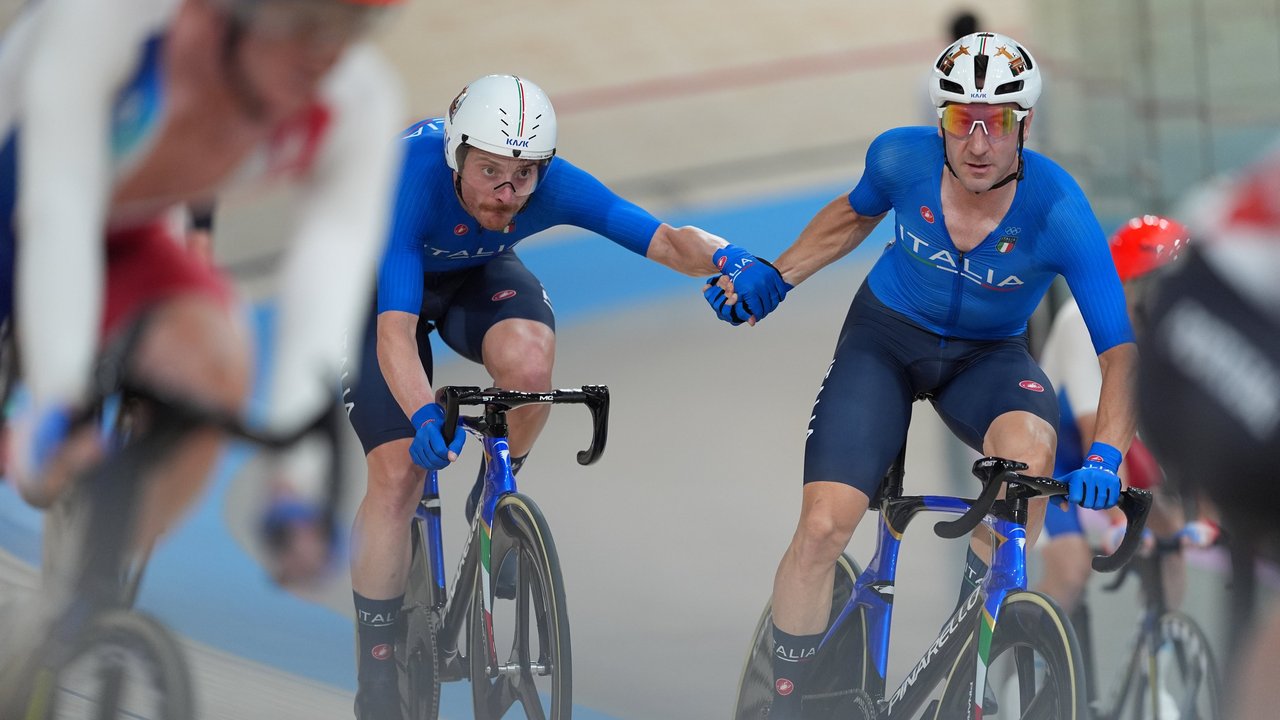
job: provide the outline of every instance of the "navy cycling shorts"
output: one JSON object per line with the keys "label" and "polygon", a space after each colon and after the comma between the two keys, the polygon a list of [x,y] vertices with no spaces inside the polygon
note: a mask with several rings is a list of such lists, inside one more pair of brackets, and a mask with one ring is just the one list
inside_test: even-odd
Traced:
{"label": "navy cycling shorts", "polygon": [[[538,321],[555,330],[554,313],[542,285],[512,251],[506,251],[484,265],[454,272],[425,274],[423,299],[417,330],[418,351],[429,380],[434,381],[430,336],[433,330],[458,354],[477,363],[482,362],[481,352],[484,335],[498,322],[512,318]],[[366,453],[390,441],[415,437],[414,428],[395,399],[381,372],[376,353],[376,309],[375,305],[370,311],[361,342],[359,377],[344,380],[344,395],[349,417]]]}
{"label": "navy cycling shorts", "polygon": [[923,329],[881,303],[864,282],[852,303],[838,341],[835,355],[814,404],[805,451],[804,482],[831,481],[849,484],[873,498],[886,472],[904,446],[914,398],[927,396],[948,427],[965,443],[981,453],[983,437],[992,421],[1009,411],[1026,411],[1045,419],[1056,431],[1059,415],[1056,397],[1048,379],[1030,355],[1025,337],[990,340],[947,339]]}
{"label": "navy cycling shorts", "polygon": [[1072,502],[1063,507],[1056,501],[1048,503],[1044,523],[1044,530],[1050,538],[1060,537],[1070,535],[1083,535],[1083,529],[1080,508]]}

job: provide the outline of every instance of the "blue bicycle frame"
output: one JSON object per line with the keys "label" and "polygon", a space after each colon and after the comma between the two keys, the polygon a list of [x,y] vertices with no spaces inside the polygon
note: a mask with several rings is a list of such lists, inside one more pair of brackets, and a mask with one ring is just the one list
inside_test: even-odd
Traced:
{"label": "blue bicycle frame", "polygon": [[[444,563],[438,473],[434,471],[427,473],[422,498],[416,510],[416,518],[425,530],[422,538],[428,555],[432,581],[430,597],[433,606],[442,612],[443,620],[440,640],[446,656],[454,650],[472,598],[471,591],[458,594],[458,583],[464,578],[472,578],[478,567],[485,615],[490,616],[492,609],[490,547],[493,522],[499,498],[518,491],[511,469],[509,445],[506,437],[491,437],[483,433],[475,418],[462,418],[461,423],[481,440],[484,454],[485,470],[482,492],[476,516],[472,520],[472,531],[468,534],[452,589],[446,593],[447,582]],[[469,545],[479,537],[479,553],[472,553]]]}
{"label": "blue bicycle frame", "polygon": [[[517,492],[506,431],[505,412],[521,405],[533,403],[575,403],[587,405],[592,415],[593,433],[590,446],[576,455],[581,465],[593,464],[603,453],[607,437],[608,389],[603,386],[587,386],[577,389],[533,393],[450,386],[439,390],[438,399],[446,409],[445,427],[452,430],[456,423],[479,438],[484,452],[485,472],[481,497],[451,588],[446,592],[447,581],[444,563],[438,475],[435,471],[427,473],[422,496],[413,519],[415,551],[428,557],[430,571],[427,586],[431,607],[440,612],[442,618],[437,639],[442,657],[446,659],[441,680],[460,679],[461,668],[448,666],[447,660],[456,654],[458,640],[477,585],[481,590],[483,612],[487,623],[492,613],[491,568],[491,542],[493,525],[499,502],[503,497]],[[459,417],[461,405],[485,405],[485,417]],[[471,582],[479,572],[479,582],[459,589],[459,582]],[[479,538],[478,552],[469,546]],[[446,440],[451,439],[452,432],[446,431]]]}
{"label": "blue bicycle frame", "polygon": [[[972,500],[948,496],[901,496],[902,472],[900,463],[891,471],[877,500],[880,511],[877,548],[870,562],[857,580],[852,595],[822,640],[818,654],[855,614],[860,614],[865,630],[862,688],[875,699],[887,699],[881,718],[910,717],[931,697],[931,690],[951,672],[976,637],[976,671],[971,683],[949,684],[942,698],[943,707],[968,707],[970,717],[982,717],[981,703],[993,638],[1004,601],[1012,592],[1026,590],[1026,540],[1027,500],[1032,497],[1066,494],[1067,486],[1058,480],[1017,475],[1018,465],[995,458],[984,458],[975,465],[975,475],[984,462],[989,473],[982,497]],[[892,611],[900,544],[908,525],[920,512],[937,512],[966,516],[957,521],[938,523],[937,532],[947,538],[965,537],[979,522],[987,527],[996,541],[991,567],[978,588],[956,608],[936,638],[891,696],[885,696]],[[1095,569],[1108,570],[1121,566],[1135,549],[1150,501],[1148,493],[1126,491],[1121,507],[1139,532],[1130,532],[1114,555],[1094,560]],[[995,500],[1003,482],[1009,482],[1009,499]]]}

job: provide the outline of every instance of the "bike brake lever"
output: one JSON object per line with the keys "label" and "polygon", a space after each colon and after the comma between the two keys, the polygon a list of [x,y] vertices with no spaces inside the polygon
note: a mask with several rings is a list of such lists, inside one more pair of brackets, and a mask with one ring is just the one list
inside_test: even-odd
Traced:
{"label": "bike brake lever", "polygon": [[1127,564],[1140,545],[1143,531],[1152,503],[1151,492],[1132,488],[1122,492],[1119,506],[1126,516],[1127,524],[1125,535],[1120,545],[1112,555],[1106,556],[1101,555],[1093,557],[1092,564],[1093,569],[1100,572],[1112,572]]}
{"label": "bike brake lever", "polygon": [[586,403],[591,414],[593,431],[592,438],[588,449],[578,452],[576,457],[578,464],[586,466],[594,463],[602,456],[607,442],[610,399],[608,387],[604,386],[588,385],[581,388],[586,398]]}

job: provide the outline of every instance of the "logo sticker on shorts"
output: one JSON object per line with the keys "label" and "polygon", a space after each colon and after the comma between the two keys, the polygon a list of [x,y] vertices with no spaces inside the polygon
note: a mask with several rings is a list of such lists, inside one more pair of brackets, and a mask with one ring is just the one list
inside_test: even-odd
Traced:
{"label": "logo sticker on shorts", "polygon": [[491,301],[496,302],[502,301],[518,295],[516,291],[511,289],[506,290],[503,290],[496,293],[492,296]]}
{"label": "logo sticker on shorts", "polygon": [[454,231],[455,235],[459,236],[467,234],[469,231],[469,227],[465,224],[461,223],[455,226]]}
{"label": "logo sticker on shorts", "polygon": [[931,224],[935,222],[935,218],[934,214],[932,210],[926,206],[921,206],[920,213],[923,219],[927,222]]}
{"label": "logo sticker on shorts", "polygon": [[1020,388],[1036,392],[1044,392],[1044,387],[1040,383],[1030,380],[1024,380],[1019,383]]}
{"label": "logo sticker on shorts", "polygon": [[722,256],[717,260],[716,265],[718,270],[723,270],[727,260],[727,256]]}
{"label": "logo sticker on shorts", "polygon": [[393,654],[392,645],[384,643],[372,647],[371,654],[375,660],[383,661],[388,660]]}
{"label": "logo sticker on shorts", "polygon": [[784,678],[778,678],[775,683],[775,687],[778,694],[785,697],[790,695],[794,689],[794,685],[792,681]]}

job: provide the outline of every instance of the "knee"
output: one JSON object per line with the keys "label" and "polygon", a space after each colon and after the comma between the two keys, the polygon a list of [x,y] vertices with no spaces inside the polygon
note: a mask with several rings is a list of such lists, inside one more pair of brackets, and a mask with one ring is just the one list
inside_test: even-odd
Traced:
{"label": "knee", "polygon": [[983,453],[1027,463],[1030,475],[1046,475],[1052,472],[1056,447],[1056,432],[1048,422],[1037,416],[1022,410],[1003,414],[991,424],[984,438]]}
{"label": "knee", "polygon": [[247,333],[233,319],[227,309],[212,299],[194,295],[175,298],[163,304],[151,319],[135,356],[135,366],[148,380],[187,396],[233,410],[240,408],[249,392],[251,365]]}
{"label": "knee", "polygon": [[800,564],[808,567],[825,568],[835,561],[844,550],[848,543],[856,526],[856,521],[851,522],[842,520],[829,513],[820,511],[807,513],[802,516],[792,544],[793,554]]}
{"label": "knee", "polygon": [[555,339],[552,329],[539,322],[524,320],[509,320],[498,324],[486,334],[483,346],[484,363],[496,382],[506,388],[520,390],[544,390],[550,388],[554,361]]}
{"label": "knee", "polygon": [[402,447],[400,452],[389,450],[387,445],[375,449],[368,459],[368,482],[364,501],[365,511],[386,522],[407,522],[420,499],[426,472],[411,461],[407,448],[409,440],[388,444]]}

